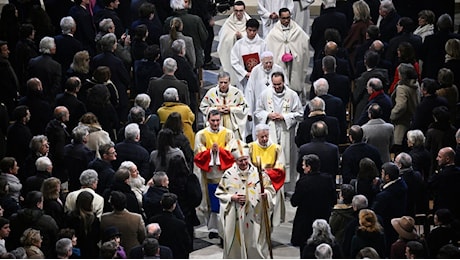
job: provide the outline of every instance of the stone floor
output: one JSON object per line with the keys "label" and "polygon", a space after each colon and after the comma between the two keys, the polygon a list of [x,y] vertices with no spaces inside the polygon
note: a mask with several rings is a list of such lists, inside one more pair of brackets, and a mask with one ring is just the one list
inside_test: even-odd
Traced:
{"label": "stone floor", "polygon": [[[273,253],[274,259],[294,259],[299,258],[299,251],[298,247],[294,247],[290,245],[290,241],[292,228],[292,224],[295,213],[296,208],[293,208],[290,203],[288,197],[286,200],[286,222],[281,224],[280,226],[274,228],[271,236],[273,248]],[[203,225],[196,228],[195,231],[195,235],[196,239],[203,240],[210,243],[209,246],[200,249],[192,252],[190,255],[191,259],[222,259],[222,249],[219,245],[219,239],[209,239],[208,234],[207,227]]]}

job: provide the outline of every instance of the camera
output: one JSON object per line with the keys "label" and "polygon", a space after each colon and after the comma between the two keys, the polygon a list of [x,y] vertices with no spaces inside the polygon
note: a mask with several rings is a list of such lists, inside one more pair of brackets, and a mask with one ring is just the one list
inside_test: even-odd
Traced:
{"label": "camera", "polygon": [[210,4],[211,6],[210,10],[212,10],[212,15],[215,16],[218,12],[220,13],[224,13],[229,10],[231,9],[231,8],[234,4],[235,0],[215,0]]}

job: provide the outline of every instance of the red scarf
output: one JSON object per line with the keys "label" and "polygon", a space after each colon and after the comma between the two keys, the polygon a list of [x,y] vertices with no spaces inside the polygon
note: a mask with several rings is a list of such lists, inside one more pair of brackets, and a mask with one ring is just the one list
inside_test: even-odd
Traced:
{"label": "red scarf", "polygon": [[372,100],[373,99],[377,96],[384,93],[384,91],[382,90],[378,90],[380,91],[375,91],[369,96],[368,101]]}

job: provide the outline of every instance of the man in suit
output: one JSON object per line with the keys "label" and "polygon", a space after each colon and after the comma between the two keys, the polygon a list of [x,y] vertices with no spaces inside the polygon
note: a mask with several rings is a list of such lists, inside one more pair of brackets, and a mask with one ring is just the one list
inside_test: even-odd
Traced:
{"label": "man in suit", "polygon": [[56,106],[64,106],[68,109],[70,114],[69,119],[67,123],[69,129],[71,130],[78,125],[79,120],[86,112],[86,108],[84,103],[77,99],[77,94],[81,87],[81,80],[77,77],[71,77],[66,80],[65,86],[65,92],[61,93],[56,96]]}
{"label": "man in suit", "polygon": [[192,242],[188,233],[185,222],[175,217],[172,213],[176,207],[177,203],[177,196],[172,193],[166,193],[162,195],[161,204],[163,208],[162,213],[151,218],[151,222],[152,221],[159,224],[162,229],[162,234],[159,239],[159,242],[163,245],[167,246],[171,249],[174,258],[179,259],[184,259],[189,258],[189,254],[192,248]]}
{"label": "man in suit", "polygon": [[[347,127],[346,114],[346,109],[341,99],[335,96],[328,93],[330,84],[328,82],[325,78],[320,78],[313,83],[312,86],[316,95],[317,96],[324,100],[326,107],[325,109],[326,115],[331,116],[337,118],[339,125],[340,132],[339,139],[339,143],[346,143],[346,131]],[[308,115],[311,111],[307,105],[305,109],[304,115]]]}
{"label": "man in suit", "polygon": [[61,64],[62,75],[65,75],[70,66],[73,61],[74,55],[78,52],[83,50],[83,47],[80,41],[75,38],[74,34],[76,30],[76,22],[71,16],[67,16],[62,18],[60,22],[60,26],[62,30],[62,34],[57,35],[54,38],[56,45],[56,51],[54,59]]}
{"label": "man in suit", "polygon": [[392,1],[390,0],[383,0],[380,5],[379,12],[379,13],[382,18],[378,24],[379,25],[380,33],[380,38],[383,42],[388,43],[397,33],[396,24],[397,24],[400,17],[396,10]]}
{"label": "man in suit", "polygon": [[117,227],[121,234],[123,234],[123,239],[121,240],[121,244],[124,248],[126,253],[129,255],[131,249],[137,246],[141,245],[145,238],[146,234],[145,226],[144,221],[141,215],[136,213],[132,213],[125,209],[126,207],[126,195],[119,191],[112,191],[110,197],[110,203],[114,211],[110,212],[104,213],[101,218],[100,230],[105,230],[108,226],[113,226]]}
{"label": "man in suit", "polygon": [[91,71],[93,71],[100,66],[105,66],[109,67],[111,74],[111,80],[115,86],[118,92],[119,98],[119,103],[117,109],[118,118],[123,122],[126,122],[127,118],[128,110],[128,96],[127,91],[130,85],[130,77],[129,73],[124,65],[123,61],[114,54],[117,44],[117,39],[114,33],[106,33],[99,41],[101,48],[103,52],[97,55],[92,59],[91,66]]}
{"label": "man in suit", "polygon": [[[154,238],[158,240],[159,240],[162,231],[160,225],[157,223],[151,223],[146,225],[146,231],[147,233],[146,238]],[[172,259],[173,255],[171,249],[168,247],[160,244],[159,247],[160,250],[159,254],[159,258],[162,259]],[[134,259],[139,259],[143,257],[142,246],[137,246],[133,248],[132,249],[129,255],[129,258]]]}
{"label": "man in suit", "polygon": [[333,205],[336,204],[337,200],[335,189],[335,184],[330,175],[320,172],[320,158],[314,154],[308,154],[303,157],[302,167],[303,169],[303,173],[296,184],[295,191],[291,199],[291,203],[293,207],[297,207],[296,213],[294,219],[291,238],[291,243],[295,246],[300,246],[300,255],[302,253],[305,243],[312,233],[312,224],[315,219],[329,219]]}
{"label": "man in suit", "polygon": [[[398,235],[393,227],[392,229],[391,219],[403,216],[405,214],[407,197],[407,190],[408,190],[406,182],[400,176],[399,170],[398,166],[391,162],[388,162],[382,165],[382,171],[381,178],[384,184],[381,192],[377,194],[375,199],[371,208],[376,214],[381,216],[383,220],[382,226],[384,227],[386,241],[397,241]],[[389,255],[392,242],[387,242],[386,251],[388,256]]]}
{"label": "man in suit", "polygon": [[56,94],[61,92],[61,78],[62,74],[61,65],[57,61],[53,60],[52,55],[56,54],[56,46],[54,38],[48,37],[44,37],[40,42],[39,47],[39,51],[43,54],[39,56],[34,58],[29,61],[29,69],[28,71],[29,77],[35,77],[39,78],[42,83],[43,89],[43,93],[47,101],[53,106],[55,100]]}
{"label": "man in suit", "polygon": [[[367,90],[367,86],[369,79],[374,78],[378,78],[382,83],[384,91],[388,89],[390,84],[388,70],[381,68],[377,67],[379,63],[380,56],[377,52],[369,50],[365,54],[364,59],[364,63],[366,67],[366,71],[361,74],[355,81],[355,88],[353,92],[354,116],[355,124],[359,120],[362,115],[369,98],[369,93]],[[391,106],[389,109],[391,112]],[[388,118],[389,120],[389,113]]]}
{"label": "man in suit", "polygon": [[174,74],[177,69],[177,62],[172,58],[166,58],[163,63],[163,75],[159,78],[153,78],[150,80],[147,92],[151,99],[150,109],[153,113],[157,113],[158,108],[160,108],[164,101],[163,98],[163,94],[166,89],[170,87],[174,87],[178,90],[180,102],[185,104],[190,105],[190,96],[188,86],[186,81],[177,79]]}
{"label": "man in suit", "polygon": [[312,138],[311,142],[304,144],[300,146],[298,159],[297,166],[297,172],[302,175],[303,171],[302,164],[302,159],[304,155],[311,154],[315,154],[319,157],[321,162],[321,166],[320,171],[328,174],[335,179],[336,174],[338,173],[339,163],[339,153],[337,145],[335,145],[325,141],[325,137],[327,136],[328,132],[328,127],[324,121],[317,121],[312,124],[311,131]]}
{"label": "man in suit", "polygon": [[455,165],[455,151],[450,147],[441,148],[438,153],[437,160],[438,164],[441,168],[440,172],[435,172],[432,176],[428,183],[428,189],[434,192],[434,201],[433,210],[435,211],[442,208],[446,208],[450,210],[457,219],[460,215],[460,205],[457,200],[458,196],[460,196],[460,189],[458,189],[458,184],[460,180],[460,168]]}
{"label": "man in suit", "polygon": [[381,159],[383,163],[390,161],[390,150],[394,142],[394,127],[391,123],[387,123],[381,119],[382,111],[380,107],[376,102],[369,107],[368,112],[368,116],[370,120],[362,126],[363,134],[363,141],[376,147],[380,154]]}
{"label": "man in suit", "polygon": [[326,115],[325,110],[325,104],[324,100],[319,97],[315,97],[314,99],[310,100],[309,104],[310,112],[306,118],[300,123],[295,137],[295,142],[298,148],[302,145],[311,141],[311,137],[310,133],[312,124],[317,121],[321,120],[325,122],[328,127],[328,133],[326,137],[326,141],[337,145],[339,141],[340,130],[339,125],[337,118]]}
{"label": "man in suit", "polygon": [[2,87],[0,91],[0,101],[6,105],[8,111],[8,115],[11,117],[13,111],[15,107],[15,102],[19,95],[19,87],[20,87],[19,83],[18,78],[9,60],[8,61],[10,52],[8,48],[8,43],[5,41],[0,41],[0,78],[2,78]]}
{"label": "man in suit", "polygon": [[89,51],[90,56],[96,55],[96,45],[95,40],[96,32],[91,11],[89,10],[90,6],[89,7],[90,1],[88,0],[75,0],[75,5],[69,9],[69,15],[73,17],[77,26],[74,37],[79,40],[82,44],[84,49]]}
{"label": "man in suit", "polygon": [[[313,68],[312,72],[310,76],[310,81],[313,82],[319,78],[324,76],[325,72],[322,63],[322,57],[329,56],[333,56],[336,60],[336,65],[335,70],[338,74],[346,76],[350,78],[352,74],[350,68],[349,61],[343,58],[338,56],[339,48],[337,42],[330,41],[324,44],[324,56],[320,56],[319,58],[314,61]],[[329,72],[333,72],[330,69]]]}
{"label": "man in suit", "polygon": [[345,150],[342,156],[342,173],[343,183],[350,184],[350,180],[356,178],[359,171],[359,163],[362,158],[367,157],[374,161],[378,169],[381,167],[382,163],[378,150],[373,146],[362,141],[363,137],[363,131],[361,127],[357,125],[354,125],[350,127],[349,139],[352,144]]}
{"label": "man in suit", "polygon": [[414,49],[417,58],[419,59],[422,46],[422,38],[418,35],[413,34],[414,23],[412,19],[408,17],[401,17],[398,21],[396,26],[398,34],[390,40],[386,53],[386,59],[393,63],[392,64],[396,65],[398,60],[398,56],[397,52],[399,45],[403,42],[407,42],[411,44]]}

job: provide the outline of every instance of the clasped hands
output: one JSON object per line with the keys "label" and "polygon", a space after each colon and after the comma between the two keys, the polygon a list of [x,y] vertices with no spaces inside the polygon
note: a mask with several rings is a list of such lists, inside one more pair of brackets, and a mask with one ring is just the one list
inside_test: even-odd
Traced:
{"label": "clasped hands", "polygon": [[224,114],[228,114],[230,111],[230,107],[226,105],[221,105],[223,106],[219,106],[217,107],[219,112]]}
{"label": "clasped hands", "polygon": [[[246,201],[246,196],[242,194],[234,194],[233,196],[232,194],[231,201],[233,201],[241,205],[244,205]],[[267,198],[267,194],[265,193],[260,193],[261,198],[263,199]]]}
{"label": "clasped hands", "polygon": [[284,120],[284,116],[280,113],[276,113],[274,112],[269,114],[268,113],[268,118],[275,121],[280,120]]}

